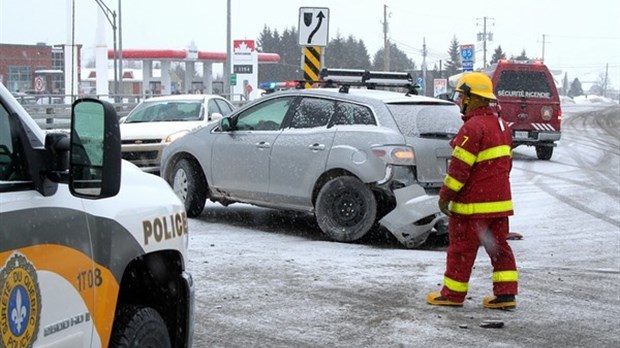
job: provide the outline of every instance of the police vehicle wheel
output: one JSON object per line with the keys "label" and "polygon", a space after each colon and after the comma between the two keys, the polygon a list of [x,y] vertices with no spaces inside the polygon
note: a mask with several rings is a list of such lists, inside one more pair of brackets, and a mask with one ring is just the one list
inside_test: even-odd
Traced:
{"label": "police vehicle wheel", "polygon": [[333,178],[323,186],[318,194],[315,209],[317,222],[322,231],[333,240],[341,242],[351,242],[362,238],[371,228],[375,221],[377,212],[376,201],[372,192],[366,185],[356,178],[348,176]]}
{"label": "police vehicle wheel", "polygon": [[136,348],[140,347],[163,348],[170,348],[171,346],[168,330],[164,321],[157,311],[151,308],[128,305],[120,308],[117,313],[109,346],[117,348]]}
{"label": "police vehicle wheel", "polygon": [[552,156],[554,148],[550,146],[536,146],[535,148],[536,150],[537,158],[541,160],[550,160]]}
{"label": "police vehicle wheel", "polygon": [[196,217],[200,215],[204,208],[207,196],[207,185],[201,170],[191,163],[190,161],[184,159],[181,160],[174,166],[171,185],[174,191],[184,204],[188,217]]}

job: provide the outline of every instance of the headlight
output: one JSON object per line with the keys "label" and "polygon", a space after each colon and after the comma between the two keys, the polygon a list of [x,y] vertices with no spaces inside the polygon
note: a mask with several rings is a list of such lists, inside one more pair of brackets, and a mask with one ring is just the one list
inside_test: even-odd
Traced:
{"label": "headlight", "polygon": [[188,133],[190,131],[186,130],[182,130],[184,131],[180,131],[167,136],[165,139],[165,143],[167,144],[173,142],[173,141],[182,137]]}

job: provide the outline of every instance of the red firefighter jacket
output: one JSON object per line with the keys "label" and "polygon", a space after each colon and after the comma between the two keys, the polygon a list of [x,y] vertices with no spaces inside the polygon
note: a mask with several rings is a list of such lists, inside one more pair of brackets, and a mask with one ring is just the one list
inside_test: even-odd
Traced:
{"label": "red firefighter jacket", "polygon": [[513,214],[509,176],[512,165],[512,137],[510,128],[498,115],[493,107],[482,107],[467,113],[463,118],[465,122],[451,143],[453,151],[448,171],[439,194],[442,199],[451,201],[450,208],[453,216],[464,218],[488,218],[509,216]]}

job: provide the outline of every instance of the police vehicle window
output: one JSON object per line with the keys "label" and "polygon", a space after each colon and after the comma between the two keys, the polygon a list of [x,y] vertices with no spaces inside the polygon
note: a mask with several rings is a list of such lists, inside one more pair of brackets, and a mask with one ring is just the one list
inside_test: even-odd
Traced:
{"label": "police vehicle window", "polygon": [[16,121],[9,117],[8,111],[0,104],[0,181],[29,181],[30,179],[27,174],[22,147],[18,134]]}
{"label": "police vehicle window", "polygon": [[225,116],[229,114],[233,111],[233,107],[228,103],[225,101],[217,99],[214,99],[215,102],[219,107],[223,116]]}
{"label": "police vehicle window", "polygon": [[343,102],[338,102],[336,110],[336,116],[334,120],[334,125],[376,125],[376,121],[372,113],[369,108],[364,106]]}
{"label": "police vehicle window", "polygon": [[335,109],[335,101],[316,98],[303,98],[297,106],[291,120],[290,127],[293,128],[309,128],[326,126],[334,113]]}
{"label": "police vehicle window", "polygon": [[551,96],[550,82],[544,72],[540,71],[516,71],[506,70],[501,72],[499,80],[495,91],[506,91],[510,92],[517,91],[532,92],[547,93]]}
{"label": "police vehicle window", "polygon": [[236,130],[278,130],[280,127],[295,97],[284,97],[282,98],[273,99],[259,104],[251,108],[240,114],[236,121]]}

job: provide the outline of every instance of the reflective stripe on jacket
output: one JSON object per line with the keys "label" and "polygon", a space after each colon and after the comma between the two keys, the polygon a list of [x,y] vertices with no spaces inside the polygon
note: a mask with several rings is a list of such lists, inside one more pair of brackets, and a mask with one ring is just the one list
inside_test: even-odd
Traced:
{"label": "reflective stripe on jacket", "polygon": [[491,107],[482,107],[468,113],[464,118],[465,122],[451,143],[453,151],[447,175],[444,180],[444,184],[440,191],[440,198],[451,201],[450,209],[456,216],[477,218],[508,216],[513,214],[509,176],[512,165],[512,137],[510,128],[495,112]]}

